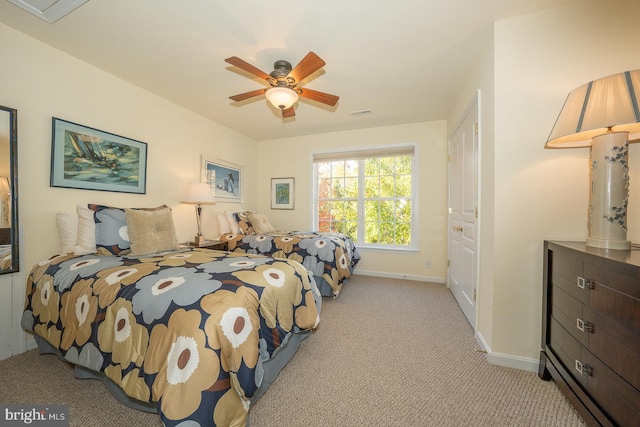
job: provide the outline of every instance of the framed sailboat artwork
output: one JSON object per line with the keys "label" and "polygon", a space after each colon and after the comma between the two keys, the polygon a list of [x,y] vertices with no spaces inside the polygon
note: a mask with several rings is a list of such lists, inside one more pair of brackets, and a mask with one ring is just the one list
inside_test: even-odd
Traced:
{"label": "framed sailboat artwork", "polygon": [[52,122],[52,141],[50,186],[105,191],[146,194],[146,184],[147,144],[142,142],[64,120],[53,117]]}

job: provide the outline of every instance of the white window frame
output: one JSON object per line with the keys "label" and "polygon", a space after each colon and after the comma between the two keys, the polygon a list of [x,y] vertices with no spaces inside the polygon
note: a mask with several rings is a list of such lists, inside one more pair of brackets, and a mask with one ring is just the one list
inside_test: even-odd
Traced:
{"label": "white window frame", "polygon": [[341,151],[332,151],[312,153],[312,178],[311,182],[312,190],[311,206],[312,220],[312,229],[317,228],[318,220],[318,176],[316,163],[344,160],[363,160],[368,158],[411,155],[411,166],[412,170],[411,179],[411,201],[412,205],[410,225],[411,229],[410,245],[384,244],[364,244],[364,168],[360,167],[358,178],[359,182],[358,207],[358,236],[350,236],[359,248],[366,249],[392,251],[417,251],[417,226],[418,210],[417,187],[416,153],[417,149],[415,144],[399,145]]}

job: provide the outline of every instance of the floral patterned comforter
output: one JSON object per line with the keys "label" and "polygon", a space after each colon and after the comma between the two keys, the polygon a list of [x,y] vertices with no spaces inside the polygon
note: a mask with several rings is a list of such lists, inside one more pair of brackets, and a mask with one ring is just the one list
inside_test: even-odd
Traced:
{"label": "floral patterned comforter", "polygon": [[270,357],[289,334],[305,332],[316,327],[319,321],[319,295],[312,275],[300,264],[291,260],[283,260],[202,249],[187,249],[145,258],[90,255],[59,255],[35,265],[28,278],[26,307],[22,319],[22,327],[46,339],[68,361],[103,373],[121,387],[128,396],[144,402],[157,402],[158,412],[165,426],[245,426],[250,400],[262,380],[262,362]]}
{"label": "floral patterned comforter", "polygon": [[344,234],[336,233],[302,232],[298,231],[277,231],[267,234],[238,234],[230,233],[224,234],[218,239],[228,242],[229,251],[252,254],[259,254],[281,259],[291,259],[299,262],[315,276],[316,283],[322,295],[337,297],[352,273],[360,258],[359,253],[352,240]]}

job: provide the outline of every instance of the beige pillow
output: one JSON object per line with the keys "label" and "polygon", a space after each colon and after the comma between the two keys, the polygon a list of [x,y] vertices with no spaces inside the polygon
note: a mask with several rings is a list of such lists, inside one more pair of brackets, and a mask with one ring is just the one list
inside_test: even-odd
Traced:
{"label": "beige pillow", "polygon": [[178,249],[178,244],[173,221],[171,208],[165,208],[163,209],[150,211],[133,209],[125,209],[125,215],[130,242],[131,256],[139,256]]}
{"label": "beige pillow", "polygon": [[275,230],[269,221],[266,214],[256,213],[250,213],[247,217],[255,233],[262,234],[274,232]]}

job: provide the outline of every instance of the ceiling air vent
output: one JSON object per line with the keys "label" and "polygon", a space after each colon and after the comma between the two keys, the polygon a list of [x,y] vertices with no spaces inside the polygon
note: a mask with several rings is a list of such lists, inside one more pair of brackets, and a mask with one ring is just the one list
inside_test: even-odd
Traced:
{"label": "ceiling air vent", "polygon": [[25,10],[35,16],[51,24],[57,21],[88,1],[89,0],[8,0],[13,4]]}

